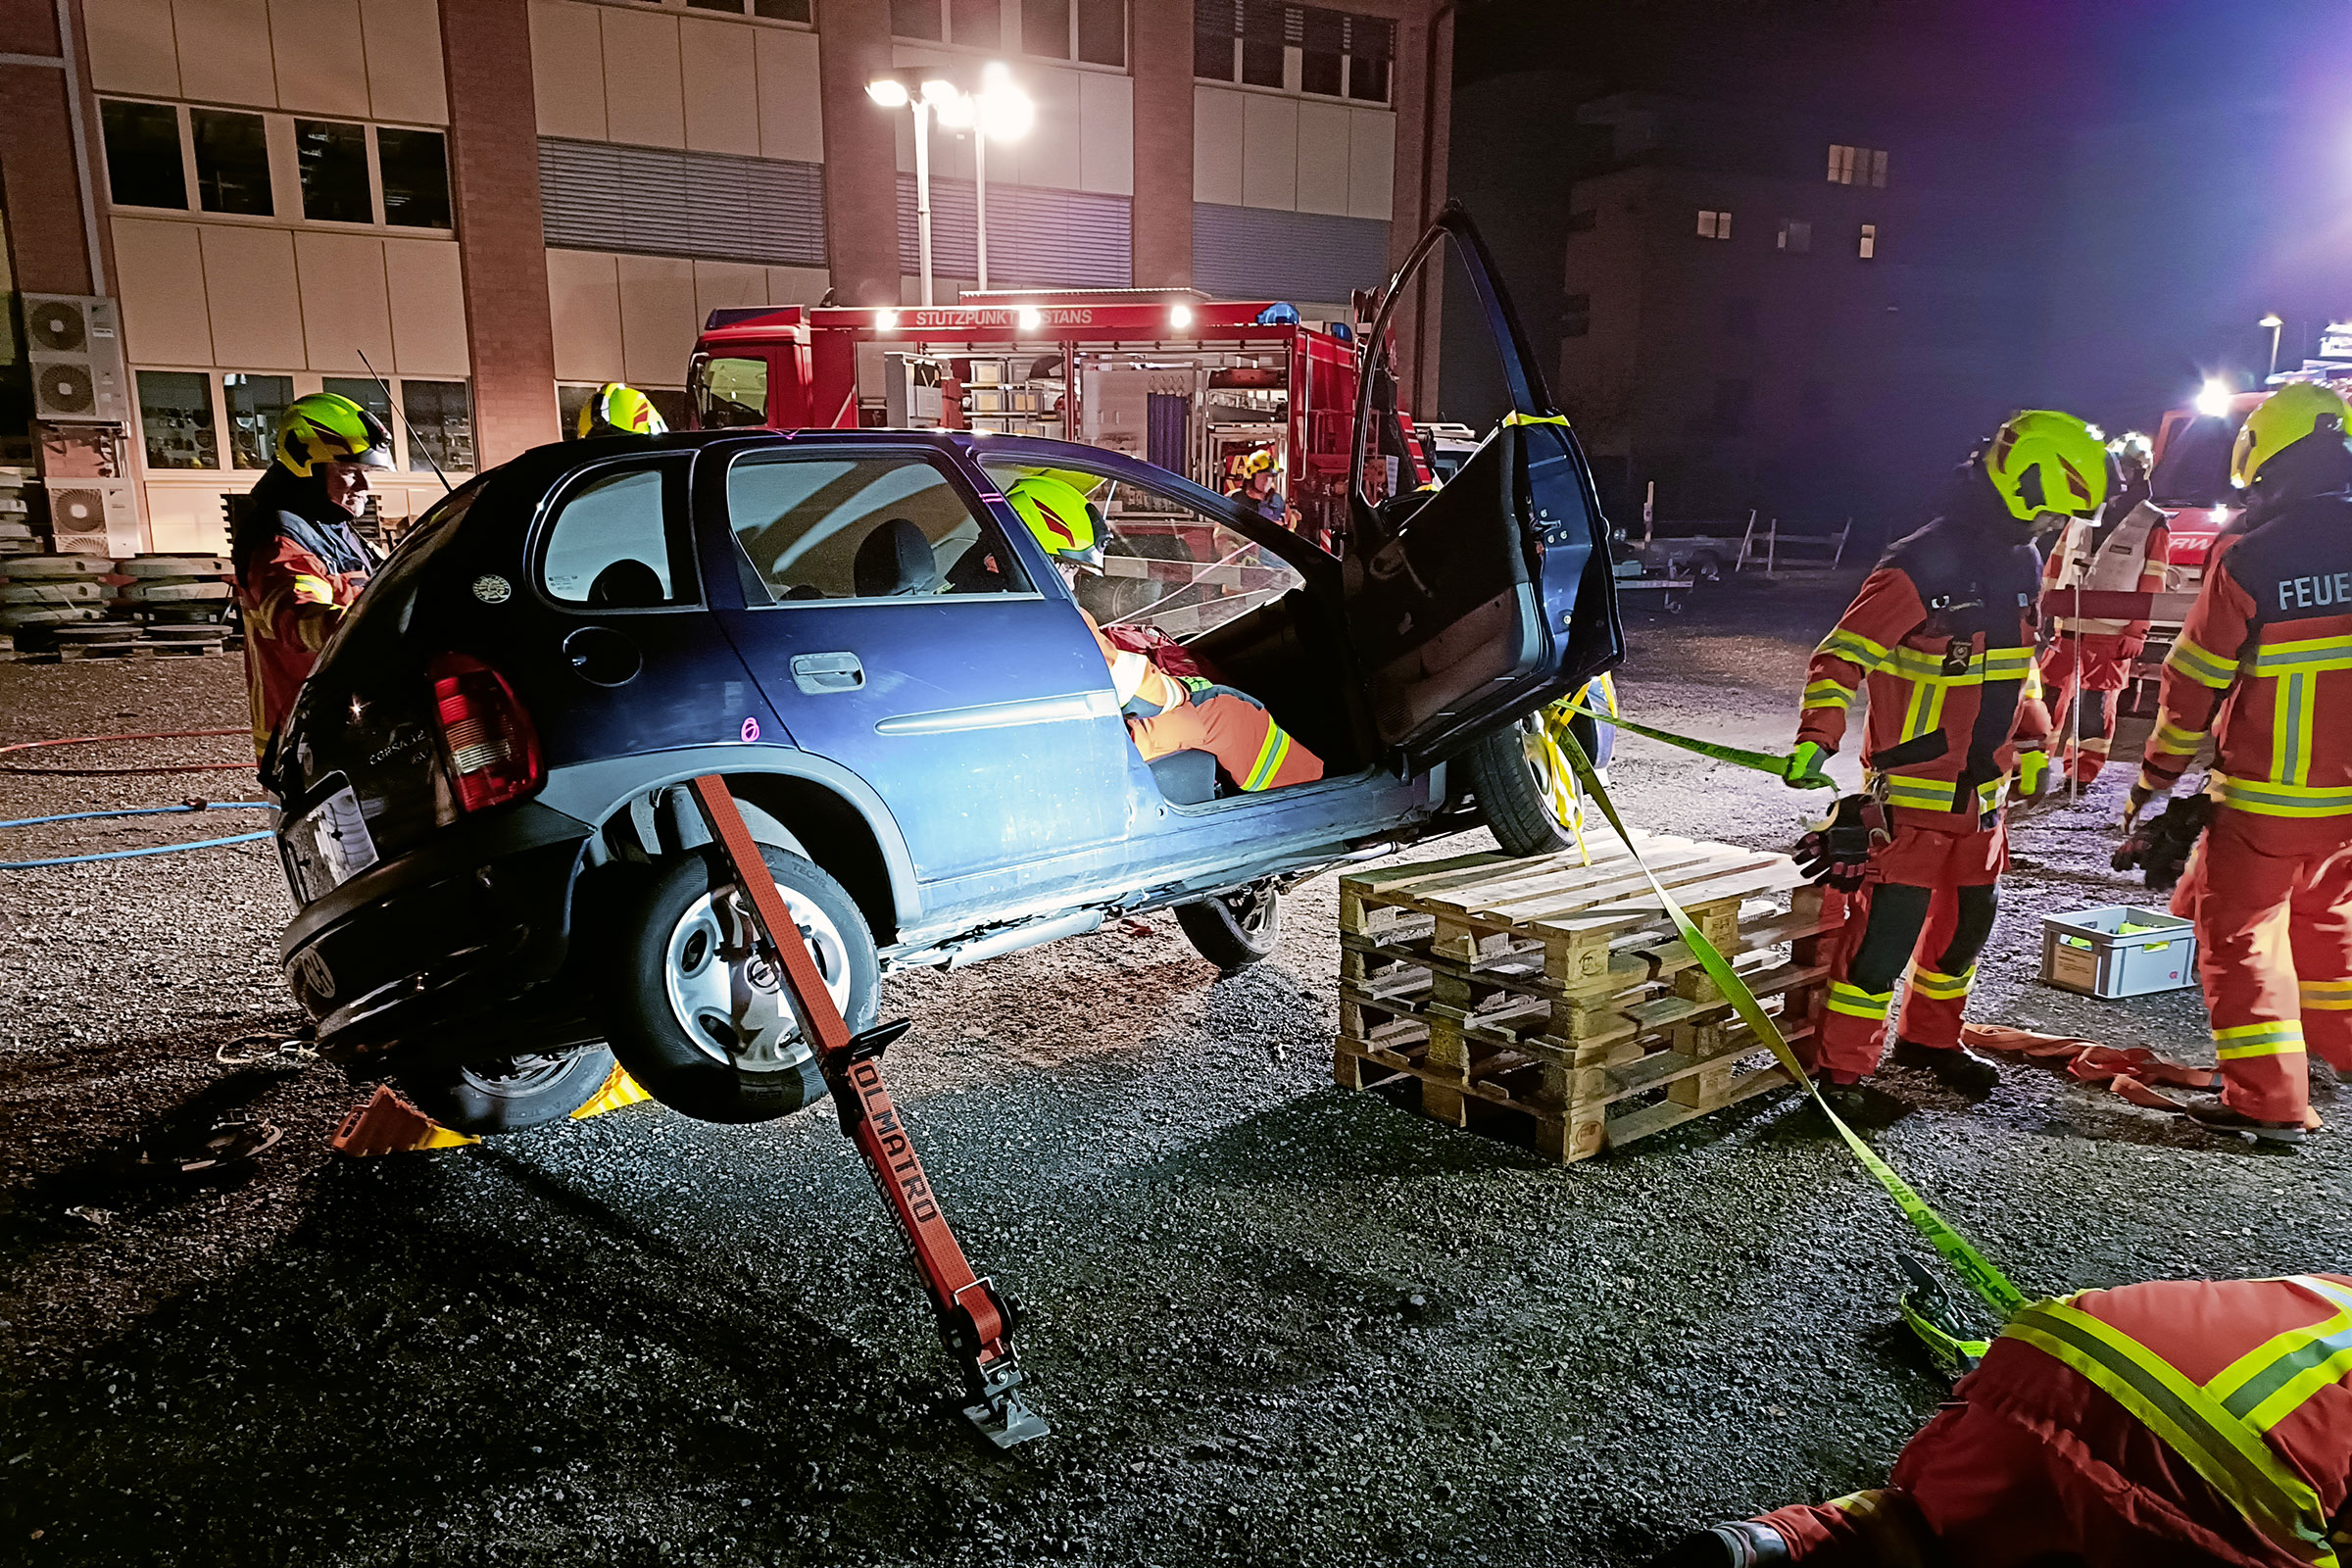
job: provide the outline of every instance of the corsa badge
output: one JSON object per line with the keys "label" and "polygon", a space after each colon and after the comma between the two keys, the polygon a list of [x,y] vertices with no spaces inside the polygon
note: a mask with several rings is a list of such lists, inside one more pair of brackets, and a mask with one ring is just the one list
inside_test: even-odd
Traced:
{"label": "corsa badge", "polygon": [[471,585],[471,592],[478,601],[488,605],[504,604],[512,597],[512,584],[505,576],[494,573],[485,573],[475,578]]}

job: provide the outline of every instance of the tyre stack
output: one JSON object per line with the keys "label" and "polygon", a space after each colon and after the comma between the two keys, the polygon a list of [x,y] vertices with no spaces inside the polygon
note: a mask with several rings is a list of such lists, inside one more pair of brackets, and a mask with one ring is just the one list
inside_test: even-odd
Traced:
{"label": "tyre stack", "polygon": [[142,627],[147,641],[176,650],[215,651],[224,646],[228,633],[226,621],[233,600],[230,560],[213,555],[148,554],[125,559],[117,565],[114,580],[119,583],[116,612]]}

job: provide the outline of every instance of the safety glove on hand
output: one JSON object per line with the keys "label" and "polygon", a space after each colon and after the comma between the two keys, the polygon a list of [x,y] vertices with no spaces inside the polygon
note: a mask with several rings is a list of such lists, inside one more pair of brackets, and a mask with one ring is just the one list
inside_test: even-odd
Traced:
{"label": "safety glove on hand", "polygon": [[1862,886],[1874,847],[1891,840],[1885,807],[1864,794],[1840,797],[1826,819],[1805,834],[1792,849],[1792,856],[1806,879],[1847,893]]}
{"label": "safety glove on hand", "polygon": [[2163,798],[2169,791],[2151,786],[2143,780],[2134,783],[2128,792],[2124,810],[2121,819],[2121,826],[2128,831],[2132,829],[2150,804]]}
{"label": "safety glove on hand", "polygon": [[2133,827],[2112,856],[2111,866],[2118,871],[2140,870],[2145,885],[2154,892],[2169,891],[2178,883],[2198,839],[2210,822],[2214,805],[2208,796],[2197,794],[2173,800],[2164,810]]}
{"label": "safety glove on hand", "polygon": [[2017,766],[2018,794],[2025,800],[2037,800],[2042,796],[2046,783],[2049,760],[2046,751],[2031,750],[2020,754]]}
{"label": "safety glove on hand", "polygon": [[1831,754],[1814,742],[1799,742],[1788,759],[1783,773],[1784,782],[1794,789],[1836,789],[1836,783],[1825,771],[1824,764]]}

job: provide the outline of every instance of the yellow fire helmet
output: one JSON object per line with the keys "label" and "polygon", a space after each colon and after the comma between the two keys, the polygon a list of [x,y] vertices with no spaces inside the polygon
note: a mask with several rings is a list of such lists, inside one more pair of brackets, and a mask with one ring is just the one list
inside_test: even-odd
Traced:
{"label": "yellow fire helmet", "polygon": [[2103,442],[2082,419],[2058,411],[2029,410],[2013,415],[1996,432],[1983,459],[1985,474],[2013,516],[2027,524],[2047,514],[2083,518],[2096,515],[2109,497],[2112,459]]}
{"label": "yellow fire helmet", "polygon": [[2345,398],[2328,386],[2308,382],[2289,382],[2250,412],[2236,438],[2231,457],[2231,479],[2240,488],[2252,485],[2265,464],[2287,446],[2315,434],[2328,434],[2341,441],[2352,422]]}
{"label": "yellow fire helmet", "polygon": [[1005,499],[1044,550],[1056,561],[1069,564],[1089,572],[1102,573],[1104,557],[1104,528],[1100,513],[1073,484],[1048,474],[1032,474],[1019,480],[1005,490]]}
{"label": "yellow fire helmet", "polygon": [[280,416],[276,436],[276,462],[298,477],[310,477],[316,463],[337,463],[376,468],[392,468],[391,435],[383,423],[361,405],[336,393],[309,393],[294,400]]}
{"label": "yellow fire helmet", "polygon": [[1258,473],[1271,471],[1276,464],[1271,450],[1262,448],[1251,453],[1240,466],[1240,473],[1246,479]]}
{"label": "yellow fire helmet", "polygon": [[626,434],[657,436],[667,433],[666,423],[649,398],[638,390],[623,383],[612,382],[601,386],[581,408],[575,431],[580,439]]}

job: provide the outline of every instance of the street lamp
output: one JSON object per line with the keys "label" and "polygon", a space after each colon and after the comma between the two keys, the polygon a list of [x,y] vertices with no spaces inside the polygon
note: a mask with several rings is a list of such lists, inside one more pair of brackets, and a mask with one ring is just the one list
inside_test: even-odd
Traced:
{"label": "street lamp", "polygon": [[1012,81],[1005,65],[991,62],[983,71],[980,90],[971,93],[952,77],[934,71],[901,70],[873,78],[866,87],[869,98],[884,109],[911,108],[914,114],[919,263],[922,284],[922,305],[933,305],[928,131],[934,116],[943,129],[972,132],[976,181],[976,260],[978,288],[988,288],[985,205],[985,147],[988,140],[1012,141],[1026,133],[1034,120],[1034,101]]}
{"label": "street lamp", "polygon": [[2282,319],[2276,312],[2265,314],[2257,325],[2270,329],[2272,336],[2269,374],[2276,377],[2279,343],[2279,336],[2283,323]]}

